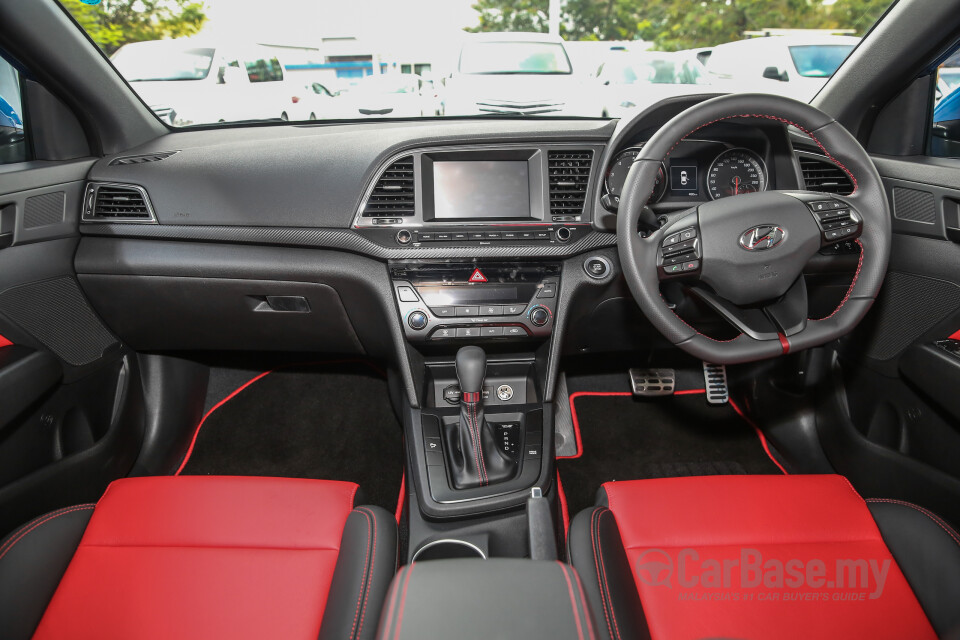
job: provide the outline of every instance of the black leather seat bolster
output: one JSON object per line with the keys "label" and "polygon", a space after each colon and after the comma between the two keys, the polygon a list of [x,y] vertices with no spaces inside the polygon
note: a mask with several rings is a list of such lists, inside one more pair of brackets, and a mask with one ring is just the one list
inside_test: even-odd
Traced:
{"label": "black leather seat bolster", "polygon": [[378,637],[387,640],[420,640],[426,638],[455,638],[459,640],[488,640],[492,638],[524,638],[528,640],[588,640],[598,637],[576,570],[560,562],[502,558],[484,559],[468,559],[423,561],[405,566],[396,576],[383,609]]}
{"label": "black leather seat bolster", "polygon": [[587,598],[595,614],[599,637],[614,640],[650,638],[649,632],[635,583],[613,512],[603,505],[579,513],[571,522],[568,540],[568,560],[581,574]]}
{"label": "black leather seat bolster", "polygon": [[33,635],[77,548],[94,510],[94,504],[85,504],[60,509],[36,518],[13,532],[0,543],[0,627],[5,640],[27,640]]}
{"label": "black leather seat bolster", "polygon": [[960,565],[960,536],[947,523],[931,512],[914,504],[897,500],[879,499],[867,499],[868,506],[887,546],[904,575],[937,634],[942,637],[960,629],[960,574],[957,570]]}
{"label": "black leather seat bolster", "polygon": [[382,508],[374,506],[359,506],[354,509],[347,518],[319,635],[320,639],[334,638],[354,640],[374,638],[376,634],[380,603],[384,602],[386,594],[397,567],[396,521],[392,515]]}

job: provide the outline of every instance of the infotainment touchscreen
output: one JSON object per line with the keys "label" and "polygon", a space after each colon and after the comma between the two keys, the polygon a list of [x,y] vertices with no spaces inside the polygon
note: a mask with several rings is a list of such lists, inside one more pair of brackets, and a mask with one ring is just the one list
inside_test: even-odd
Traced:
{"label": "infotainment touchscreen", "polygon": [[494,219],[527,219],[531,217],[529,163],[525,161],[501,160],[473,160],[469,161],[435,161],[432,166],[433,172],[433,216],[435,220]]}

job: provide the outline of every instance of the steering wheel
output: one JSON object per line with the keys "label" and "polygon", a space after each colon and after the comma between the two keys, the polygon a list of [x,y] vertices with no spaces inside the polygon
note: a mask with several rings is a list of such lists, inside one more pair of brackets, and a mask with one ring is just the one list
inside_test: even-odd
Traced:
{"label": "steering wheel", "polygon": [[[718,364],[731,364],[765,359],[824,344],[850,332],[868,312],[882,284],[890,254],[891,230],[889,207],[880,177],[867,152],[843,126],[811,105],[783,97],[755,94],[722,95],[698,104],[671,119],[643,146],[627,176],[620,202],[617,231],[619,256],[626,280],[642,312],[671,343],[701,360]],[[793,126],[811,138],[822,152],[848,175],[855,189],[846,197],[808,191],[765,191],[720,199],[668,216],[666,223],[648,234],[637,230],[654,187],[661,166],[683,139],[708,126],[721,121],[778,123]],[[826,317],[810,320],[803,268],[825,246],[852,239],[860,248],[859,262],[848,291],[836,309]],[[661,282],[675,279],[686,285],[684,293],[701,299],[741,332],[733,340],[717,340],[702,334],[678,316],[661,295]]]}

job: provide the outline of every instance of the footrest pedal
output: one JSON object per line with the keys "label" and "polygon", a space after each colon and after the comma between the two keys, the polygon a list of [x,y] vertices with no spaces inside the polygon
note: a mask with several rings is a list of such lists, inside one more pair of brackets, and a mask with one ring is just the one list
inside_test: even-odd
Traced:
{"label": "footrest pedal", "polygon": [[729,392],[727,382],[727,378],[725,365],[703,362],[703,368],[707,401],[711,404],[724,404],[728,402],[729,398]]}
{"label": "footrest pedal", "polygon": [[637,396],[648,397],[668,396],[674,394],[676,377],[674,369],[630,369],[629,373],[633,394]]}

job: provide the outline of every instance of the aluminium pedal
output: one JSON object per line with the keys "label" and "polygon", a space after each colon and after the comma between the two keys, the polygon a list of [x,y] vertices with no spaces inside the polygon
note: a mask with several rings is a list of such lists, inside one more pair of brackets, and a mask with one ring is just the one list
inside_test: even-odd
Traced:
{"label": "aluminium pedal", "polygon": [[674,369],[630,369],[629,373],[633,394],[642,397],[651,397],[668,396],[674,393],[676,377]]}
{"label": "aluminium pedal", "polygon": [[729,394],[726,371],[725,365],[703,362],[703,369],[705,382],[706,396],[709,404],[726,404],[729,399]]}

